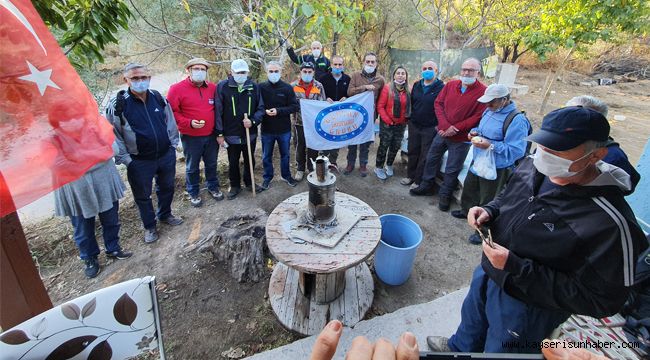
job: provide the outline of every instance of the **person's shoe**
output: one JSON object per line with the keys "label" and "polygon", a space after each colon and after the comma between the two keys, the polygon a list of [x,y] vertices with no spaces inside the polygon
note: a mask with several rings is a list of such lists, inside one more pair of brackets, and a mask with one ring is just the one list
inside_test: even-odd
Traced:
{"label": "person's shoe", "polygon": [[409,193],[414,196],[430,196],[434,195],[434,191],[433,186],[428,186],[424,184],[420,184],[419,186],[410,190]]}
{"label": "person's shoe", "polygon": [[450,205],[450,198],[446,197],[440,197],[438,206],[439,210],[444,212],[449,211]]}
{"label": "person's shoe", "polygon": [[479,245],[482,243],[482,239],[480,237],[477,233],[473,233],[473,234],[469,236],[468,240],[470,244]]}
{"label": "person's shoe", "polygon": [[202,200],[200,196],[190,196],[190,202],[193,207],[200,207],[202,204]]}
{"label": "person's shoe", "polygon": [[163,222],[169,225],[173,226],[177,226],[183,223],[183,222],[182,218],[174,216],[175,215],[171,215],[166,218],[161,220]]}
{"label": "person's shoe", "polygon": [[131,257],[133,254],[132,252],[124,251],[122,249],[108,253],[106,253],[107,258],[121,260],[123,260]]}
{"label": "person's shoe", "polygon": [[385,173],[387,177],[392,177],[394,174],[394,170],[393,166],[385,166],[384,169]]}
{"label": "person's shoe", "polygon": [[84,260],[85,266],[84,272],[86,277],[90,279],[90,278],[94,278],[98,275],[100,271],[99,264],[97,258],[91,257],[91,258]]}
{"label": "person's shoe", "polygon": [[152,243],[158,240],[159,237],[157,232],[156,228],[151,228],[153,229],[145,229],[144,238],[145,243]]}
{"label": "person's shoe", "polygon": [[224,199],[224,195],[222,191],[219,189],[215,189],[217,190],[208,190],[208,191],[213,198],[218,201],[220,201]]}
{"label": "person's shoe", "polygon": [[284,181],[291,187],[296,187],[298,183],[296,180],[290,177],[288,178],[283,178],[283,182]]}
{"label": "person's shoe", "polygon": [[228,200],[232,200],[236,198],[239,193],[241,192],[241,188],[239,187],[231,187],[228,192],[227,194],[227,198]]}
{"label": "person's shoe", "polygon": [[304,171],[296,171],[295,176],[294,174],[294,179],[298,182],[302,181],[304,177]]}
{"label": "person's shoe", "polygon": [[[255,184],[255,192],[258,193],[262,192],[266,189],[261,186],[257,184]],[[245,187],[248,191],[252,192],[252,187],[253,186],[249,185]]]}
{"label": "person's shoe", "polygon": [[359,168],[360,176],[362,177],[366,177],[368,174],[368,170],[366,165],[360,165],[360,170]]}
{"label": "person's shoe", "polygon": [[412,179],[407,177],[400,179],[400,184],[405,186],[412,185],[414,183],[414,179]]}
{"label": "person's shoe", "polygon": [[348,164],[344,170],[343,174],[345,175],[349,175],[353,172],[354,168],[354,166],[350,164]]}
{"label": "person's shoe", "polygon": [[409,189],[414,189],[419,187],[419,184],[414,182],[415,183],[412,183],[409,187]]}
{"label": "person's shoe", "polygon": [[455,210],[451,212],[451,214],[454,218],[463,219],[467,219],[467,215],[464,211],[460,210]]}
{"label": "person's shoe", "polygon": [[265,190],[268,190],[270,187],[271,180],[264,180],[262,184],[259,186]]}
{"label": "person's shoe", "polygon": [[330,171],[336,174],[340,174],[340,171],[337,165],[333,163],[329,165],[328,168]]}
{"label": "person's shoe", "polygon": [[387,174],[385,173],[384,169],[375,167],[374,172],[376,175],[380,180],[384,180],[387,178]]}
{"label": "person's shoe", "polygon": [[452,351],[448,345],[448,338],[440,336],[429,336],[425,339],[427,340],[427,344],[429,348],[432,352],[450,352]]}

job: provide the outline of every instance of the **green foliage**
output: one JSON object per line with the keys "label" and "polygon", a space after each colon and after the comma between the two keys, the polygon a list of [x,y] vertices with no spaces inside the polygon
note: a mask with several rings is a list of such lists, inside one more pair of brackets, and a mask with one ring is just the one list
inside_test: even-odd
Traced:
{"label": "green foliage", "polygon": [[46,24],[52,29],[65,53],[77,68],[105,61],[102,52],[108,44],[119,42],[115,36],[120,30],[128,28],[128,23],[131,13],[129,9],[122,0],[38,0],[32,2]]}
{"label": "green foliage", "polygon": [[560,47],[564,48],[582,50],[584,46],[592,44],[599,40],[608,41],[622,33],[637,35],[643,35],[648,34],[650,21],[650,3],[646,0],[555,0],[541,4],[539,14],[521,31],[525,44],[542,59],[549,53]]}

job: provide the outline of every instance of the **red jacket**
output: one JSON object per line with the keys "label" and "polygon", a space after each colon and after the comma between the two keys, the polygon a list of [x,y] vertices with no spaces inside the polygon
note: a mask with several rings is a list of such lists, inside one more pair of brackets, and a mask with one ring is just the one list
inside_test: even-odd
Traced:
{"label": "red jacket", "polygon": [[[170,86],[167,97],[177,123],[178,129],[181,134],[193,136],[206,136],[211,135],[214,129],[214,98],[216,91],[216,84],[206,81],[202,86],[198,87],[188,78]],[[191,127],[191,120],[204,120],[205,124],[202,128],[196,129]]]}
{"label": "red jacket", "polygon": [[406,114],[406,92],[399,92],[400,110],[400,116],[396,119],[393,114],[394,102],[394,94],[391,94],[390,84],[386,84],[382,89],[378,99],[377,110],[383,122],[389,125],[399,125],[407,123]]}
{"label": "red jacket", "polygon": [[477,101],[485,92],[486,86],[477,80],[474,84],[468,86],[464,94],[461,91],[461,80],[452,80],[445,85],[436,99],[434,108],[438,121],[438,130],[446,130],[452,125],[460,131],[457,134],[449,139],[455,142],[461,142],[468,141],[467,136],[470,130],[477,126],[487,105]]}

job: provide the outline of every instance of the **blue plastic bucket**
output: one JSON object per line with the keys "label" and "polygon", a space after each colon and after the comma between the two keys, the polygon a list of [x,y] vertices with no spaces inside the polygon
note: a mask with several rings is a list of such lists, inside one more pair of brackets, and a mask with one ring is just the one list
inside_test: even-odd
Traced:
{"label": "blue plastic bucket", "polygon": [[385,214],[380,217],[382,228],[382,233],[380,242],[375,255],[375,270],[378,277],[382,282],[391,285],[400,285],[407,281],[410,275],[418,248],[422,240],[423,234],[419,225],[412,220],[404,216],[395,214]]}

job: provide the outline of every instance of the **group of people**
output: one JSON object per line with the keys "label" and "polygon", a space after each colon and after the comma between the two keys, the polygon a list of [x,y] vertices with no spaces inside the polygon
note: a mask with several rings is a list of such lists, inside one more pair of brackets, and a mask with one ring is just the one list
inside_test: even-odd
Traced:
{"label": "group of people", "polygon": [[[426,340],[433,351],[494,352],[535,352],[524,344],[539,343],[573,313],[601,317],[620,311],[634,280],[635,259],[648,245],[624,196],[633,191],[640,178],[617,143],[611,138],[606,105],[594,97],[580,96],[544,117],[540,130],[533,133],[530,123],[512,100],[507,87],[497,84],[486,86],[478,80],[482,63],[472,58],[463,61],[459,79],[442,83],[435,61],[423,62],[421,76],[410,88],[406,68],[396,67],[389,82],[377,72],[378,58],[373,52],[364,55],[362,69],[347,76],[342,56],[325,59],[320,42],[313,42],[311,54],[299,56],[289,47],[289,56],[300,65],[300,78],[290,84],[283,81],[281,64],[270,62],[266,67],[267,81],[258,84],[251,80],[248,64],[242,59],[233,60],[228,78],[216,84],[206,81],[210,63],[199,57],[186,63],[187,78],[169,88],[168,99],[149,87],[151,74],[142,64],[127,64],[123,74],[129,89],[119,92],[106,111],[116,133],[115,162],[126,165],[127,175],[145,230],[145,243],[158,240],[157,221],[177,226],[183,220],[171,214],[175,172],[175,150],[180,135],[186,162],[186,189],[192,206],[202,205],[199,166],[203,160],[207,192],[216,200],[236,198],[243,185],[253,191],[249,161],[254,161],[257,127],[261,126],[263,181],[256,191],[268,189],[274,177],[273,152],[276,142],[280,151],[281,178],[291,187],[301,181],[318,153],[306,146],[303,123],[314,119],[301,119],[299,99],[336,102],[365,91],[372,91],[381,123],[375,170],[376,177],[384,180],[394,174],[393,163],[408,126],[408,175],[400,181],[414,195],[433,195],[444,152],[448,152],[442,183],[438,191],[440,210],[449,211],[451,197],[467,154],[472,149],[475,158],[483,152],[493,151],[496,179],[483,178],[472,163],[464,183],[461,207],[451,215],[465,219],[475,232],[469,241],[482,245],[483,254],[462,307],[461,324],[451,338],[432,336]],[[84,177],[57,190],[57,213],[71,217],[87,277],[97,276],[99,251],[94,236],[95,215],[102,223],[107,256],[121,260],[132,255],[119,247],[118,201],[125,191],[112,159],[91,169]],[[344,175],[353,173],[358,156],[360,176],[366,176],[370,143],[349,146]],[[224,197],[216,171],[219,146],[227,147],[230,189]],[[296,138],[296,171],[292,176],[289,165],[292,130]],[[151,198],[153,179],[159,203],[155,213]],[[336,167],[338,149],[324,151]],[[245,164],[242,177],[239,164],[242,156]],[[531,156],[529,142],[537,144]],[[414,338],[405,339],[412,348]]]}

